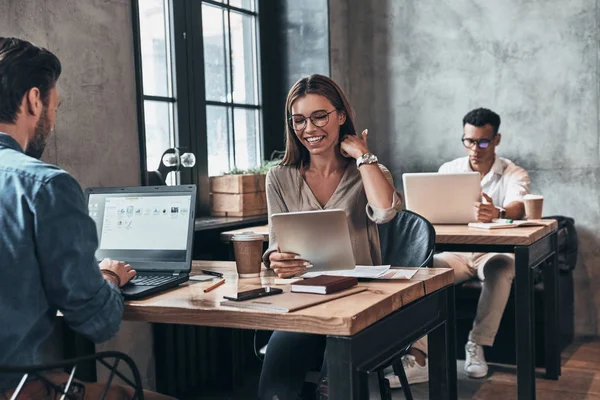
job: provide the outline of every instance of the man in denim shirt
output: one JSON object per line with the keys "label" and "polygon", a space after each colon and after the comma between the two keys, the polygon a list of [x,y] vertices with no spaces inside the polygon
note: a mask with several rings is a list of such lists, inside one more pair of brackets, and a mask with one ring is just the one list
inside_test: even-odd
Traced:
{"label": "man in denim shirt", "polygon": [[[40,346],[53,330],[57,311],[60,310],[69,326],[95,342],[103,342],[114,336],[119,329],[123,308],[123,300],[119,287],[127,283],[136,273],[131,267],[121,262],[106,259],[98,265],[94,255],[98,245],[95,224],[89,216],[84,194],[75,179],[59,168],[40,161],[48,137],[53,128],[59,101],[56,83],[61,72],[61,62],[50,52],[18,39],[0,37],[0,324],[0,365],[33,365],[40,362]],[[22,393],[32,398],[44,398],[52,396],[41,381],[28,382]],[[9,395],[19,382],[20,376],[0,374],[0,399]],[[130,398],[128,391],[120,387],[113,387],[108,398]],[[86,384],[86,392],[90,395],[101,385]],[[64,379],[58,374],[56,379]]]}

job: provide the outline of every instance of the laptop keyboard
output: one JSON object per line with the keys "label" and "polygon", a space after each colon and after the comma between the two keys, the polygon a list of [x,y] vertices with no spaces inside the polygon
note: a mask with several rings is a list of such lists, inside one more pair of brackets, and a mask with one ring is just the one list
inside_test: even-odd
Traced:
{"label": "laptop keyboard", "polygon": [[160,285],[179,279],[179,276],[152,275],[145,275],[143,276],[137,276],[133,278],[130,282],[134,285],[147,286],[156,286]]}

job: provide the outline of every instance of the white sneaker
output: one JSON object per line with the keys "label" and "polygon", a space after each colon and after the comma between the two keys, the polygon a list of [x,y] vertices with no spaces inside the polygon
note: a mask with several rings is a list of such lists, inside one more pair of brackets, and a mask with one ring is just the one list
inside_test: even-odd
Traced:
{"label": "white sneaker", "polygon": [[[413,384],[427,382],[429,378],[428,373],[428,365],[427,358],[425,358],[425,366],[422,366],[417,363],[413,355],[408,354],[402,357],[402,365],[407,376],[408,383]],[[385,377],[389,382],[391,388],[400,388],[401,386],[400,378],[393,373],[392,367],[387,367]]]}
{"label": "white sneaker", "polygon": [[481,378],[485,377],[488,373],[488,366],[485,360],[484,355],[483,347],[469,340],[465,346],[466,359],[464,368],[467,375],[472,378]]}

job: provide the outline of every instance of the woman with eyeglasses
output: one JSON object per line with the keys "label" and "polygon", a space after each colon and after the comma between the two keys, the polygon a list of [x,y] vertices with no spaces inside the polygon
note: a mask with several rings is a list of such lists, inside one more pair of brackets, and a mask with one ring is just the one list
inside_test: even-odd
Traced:
{"label": "woman with eyeglasses", "polygon": [[[286,103],[286,152],[281,164],[268,172],[266,185],[269,218],[275,213],[330,209],[343,209],[347,215],[354,256],[357,265],[381,265],[381,254],[377,225],[391,220],[402,207],[401,197],[394,188],[390,172],[378,162],[367,146],[367,129],[359,137],[355,128],[353,110],[339,86],[329,78],[321,75],[311,75],[296,82],[289,91]],[[323,364],[326,340],[324,336],[289,332],[275,332],[269,341],[259,384],[259,399],[277,399],[281,400],[302,398],[301,393],[306,372],[314,370],[319,371]],[[280,252],[277,245],[277,239],[271,227],[269,248],[262,257],[266,266],[272,269],[279,277],[285,278],[301,275],[312,265],[300,255]]]}

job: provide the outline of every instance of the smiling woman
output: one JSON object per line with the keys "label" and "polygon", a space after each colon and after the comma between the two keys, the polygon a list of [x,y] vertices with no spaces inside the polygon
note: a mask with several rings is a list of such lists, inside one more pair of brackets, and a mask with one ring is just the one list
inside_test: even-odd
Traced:
{"label": "smiling woman", "polygon": [[[363,131],[361,137],[357,136],[352,108],[339,86],[328,77],[320,75],[311,75],[296,82],[289,92],[286,104],[286,153],[281,164],[271,169],[267,174],[266,187],[269,221],[274,213],[330,209],[342,209],[346,213],[354,258],[357,265],[381,265],[381,254],[377,225],[391,220],[401,208],[401,198],[394,188],[390,172],[378,162],[367,146],[367,130]],[[324,337],[284,332],[275,332],[269,342],[263,366],[259,388],[259,399],[298,398],[306,372],[312,368],[319,369],[323,361]],[[269,247],[262,260],[281,277],[285,278],[304,273],[311,262],[300,254],[280,253],[275,232],[270,228]]]}

